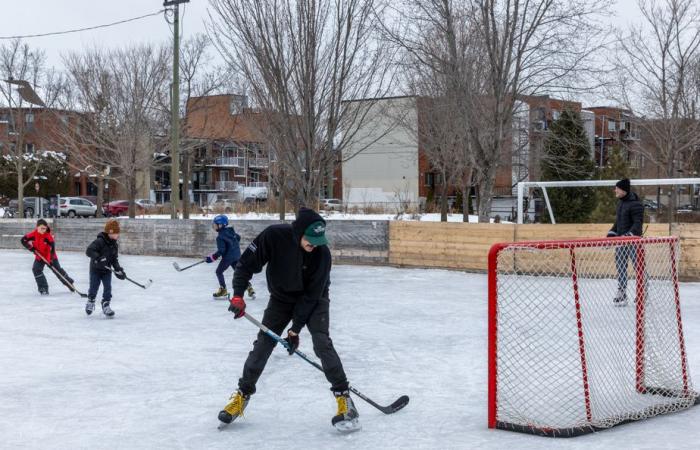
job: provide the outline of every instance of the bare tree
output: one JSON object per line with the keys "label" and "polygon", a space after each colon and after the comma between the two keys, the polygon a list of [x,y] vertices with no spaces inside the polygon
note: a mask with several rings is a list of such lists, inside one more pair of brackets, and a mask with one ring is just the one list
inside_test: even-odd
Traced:
{"label": "bare tree", "polygon": [[[34,177],[45,159],[35,157],[34,150],[27,147],[26,137],[30,124],[26,117],[30,112],[29,108],[33,106],[44,107],[46,104],[32,92],[37,90],[39,85],[52,80],[46,78],[47,72],[45,68],[45,56],[43,52],[32,48],[20,40],[14,40],[0,47],[0,76],[3,81],[0,85],[0,93],[6,112],[8,137],[7,144],[7,149],[3,149],[8,175],[15,175],[17,181],[18,213],[20,217],[24,217],[24,189],[34,181]],[[53,99],[52,95],[48,96]]]}
{"label": "bare tree", "polygon": [[[264,115],[276,162],[272,175],[279,190],[284,193],[295,206],[315,205],[329,168],[341,153],[345,159],[353,156],[347,152],[352,148],[355,153],[366,147],[352,147],[359,137],[360,130],[365,135],[370,110],[378,98],[385,96],[389,85],[390,56],[375,36],[380,8],[379,2],[371,0],[311,0],[300,2],[289,0],[212,0],[211,23],[216,44],[229,63],[245,77],[257,106]],[[348,103],[344,100],[366,100]]]}
{"label": "bare tree", "polygon": [[[666,177],[673,178],[677,176],[677,171],[689,168],[700,149],[700,123],[697,109],[700,96],[700,8],[695,0],[639,0],[639,5],[643,19],[642,23],[630,26],[626,32],[618,34],[619,58],[617,70],[621,87],[618,99],[632,111],[632,104],[641,117],[637,124],[643,137],[643,151],[646,157],[663,169]],[[675,209],[676,199],[674,194],[668,209],[670,215]]]}
{"label": "bare tree", "polygon": [[440,174],[441,220],[447,221],[447,195],[449,186],[456,186],[461,190],[463,199],[463,220],[468,222],[468,202],[473,170],[475,163],[468,135],[470,117],[471,97],[483,95],[483,76],[484,54],[474,33],[470,10],[465,2],[449,0],[406,0],[397,4],[384,23],[384,38],[396,46],[403,55],[398,60],[399,71],[403,76],[405,85],[409,92],[421,96],[417,101],[418,123],[408,123],[406,128],[418,141],[432,168]]}
{"label": "bare tree", "polygon": [[67,127],[61,138],[64,144],[72,150],[81,165],[91,166],[99,176],[109,173],[110,178],[126,188],[129,202],[129,217],[135,217],[135,204],[138,177],[146,178],[154,160],[155,136],[162,135],[167,119],[159,108],[167,94],[168,70],[168,54],[163,46],[142,45],[116,50],[93,49],[84,53],[71,53],[64,58],[72,90],[71,98],[75,108],[84,113],[78,127]]}
{"label": "bare tree", "polygon": [[553,92],[574,87],[580,75],[595,70],[589,57],[601,46],[597,43],[600,35],[594,21],[596,15],[605,11],[606,4],[598,0],[470,0],[474,29],[478,32],[479,44],[486,53],[486,63],[485,96],[470,98],[475,103],[469,110],[477,113],[470,121],[471,138],[478,162],[476,177],[479,190],[478,212],[480,221],[488,222],[497,171],[503,161],[510,161],[509,139],[512,128],[511,122],[519,95],[532,95],[548,91]]}

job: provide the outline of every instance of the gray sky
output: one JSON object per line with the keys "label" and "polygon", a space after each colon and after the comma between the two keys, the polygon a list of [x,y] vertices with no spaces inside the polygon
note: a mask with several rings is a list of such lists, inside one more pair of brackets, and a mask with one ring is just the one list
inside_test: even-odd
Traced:
{"label": "gray sky", "polygon": [[[0,37],[43,33],[95,26],[153,13],[162,9],[163,0],[122,0],[118,1],[98,0],[0,0]],[[162,14],[120,25],[94,30],[56,36],[33,38],[25,40],[33,47],[43,49],[46,53],[49,66],[61,67],[61,54],[95,46],[117,47],[139,42],[167,42],[170,36],[170,29]],[[206,31],[205,24],[209,0],[192,0],[184,6],[183,37]],[[636,0],[611,0],[612,14],[602,16],[601,21],[603,25],[623,26],[632,21],[640,21],[641,17]],[[587,105],[594,103],[608,103],[604,98],[598,97],[603,93],[597,92],[591,95],[578,97]],[[218,60],[218,54],[212,49],[212,55]]]}
{"label": "gray sky", "polygon": [[[162,8],[163,0],[121,0],[117,1],[99,0],[0,0],[0,36],[26,35],[88,27],[108,23],[156,12]],[[65,35],[27,39],[28,44],[46,51],[49,65],[61,66],[61,53],[99,45],[110,47],[122,46],[130,43],[151,42],[166,42],[170,36],[170,29],[162,14],[128,23],[101,29]],[[191,0],[184,8],[183,30],[185,35],[206,31],[204,21],[207,16],[208,0]]]}

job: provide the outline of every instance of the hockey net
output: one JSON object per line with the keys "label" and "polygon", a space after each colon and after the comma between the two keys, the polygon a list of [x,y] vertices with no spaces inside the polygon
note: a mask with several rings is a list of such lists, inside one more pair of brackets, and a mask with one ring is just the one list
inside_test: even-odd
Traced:
{"label": "hockey net", "polygon": [[[574,436],[690,407],[696,402],[697,394],[693,389],[688,368],[682,327],[678,280],[679,240],[675,237],[643,238],[625,238],[495,244],[489,254],[489,427],[507,429],[549,436]],[[614,303],[615,296],[624,301]]]}

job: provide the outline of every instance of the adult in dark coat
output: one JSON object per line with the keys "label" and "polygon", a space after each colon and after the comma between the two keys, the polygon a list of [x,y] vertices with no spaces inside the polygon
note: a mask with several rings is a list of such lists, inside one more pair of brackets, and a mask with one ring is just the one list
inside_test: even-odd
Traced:
{"label": "adult in dark coat", "polygon": [[[644,211],[644,207],[636,193],[631,191],[630,179],[622,179],[616,183],[615,190],[615,195],[618,199],[615,222],[606,237],[633,236],[642,236],[642,230]],[[616,246],[615,254],[618,286],[618,290],[613,303],[619,306],[625,306],[627,303],[627,293],[626,293],[628,277],[627,272],[629,259],[636,267],[636,247],[632,245]]]}
{"label": "adult in dark coat", "polygon": [[[299,345],[299,334],[305,326],[311,335],[314,352],[321,360],[323,370],[338,404],[338,410],[332,421],[335,426],[340,422],[356,422],[359,415],[349,395],[349,384],[340,359],[329,336],[329,296],[331,256],[325,235],[326,222],[315,211],[301,207],[293,224],[279,224],[270,226],[257,236],[244,252],[236,265],[233,282],[234,296],[230,302],[229,310],[238,318],[244,316],[246,306],[242,296],[253,274],[260,273],[266,265],[266,276],[270,299],[261,322],[279,336],[291,322],[286,338],[289,355],[293,354]],[[238,392],[233,395],[229,403],[219,415],[219,419],[226,424],[241,416],[251,395],[256,392],[256,384],[277,342],[260,330],[244,365],[243,372],[238,384]]]}

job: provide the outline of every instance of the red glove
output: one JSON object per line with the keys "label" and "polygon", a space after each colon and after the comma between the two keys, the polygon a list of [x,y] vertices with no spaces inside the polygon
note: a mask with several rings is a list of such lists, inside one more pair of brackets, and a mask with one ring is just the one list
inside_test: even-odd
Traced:
{"label": "red glove", "polygon": [[245,313],[246,304],[244,300],[241,296],[235,296],[230,300],[230,304],[227,311],[234,313],[234,318],[237,319],[243,317]]}

